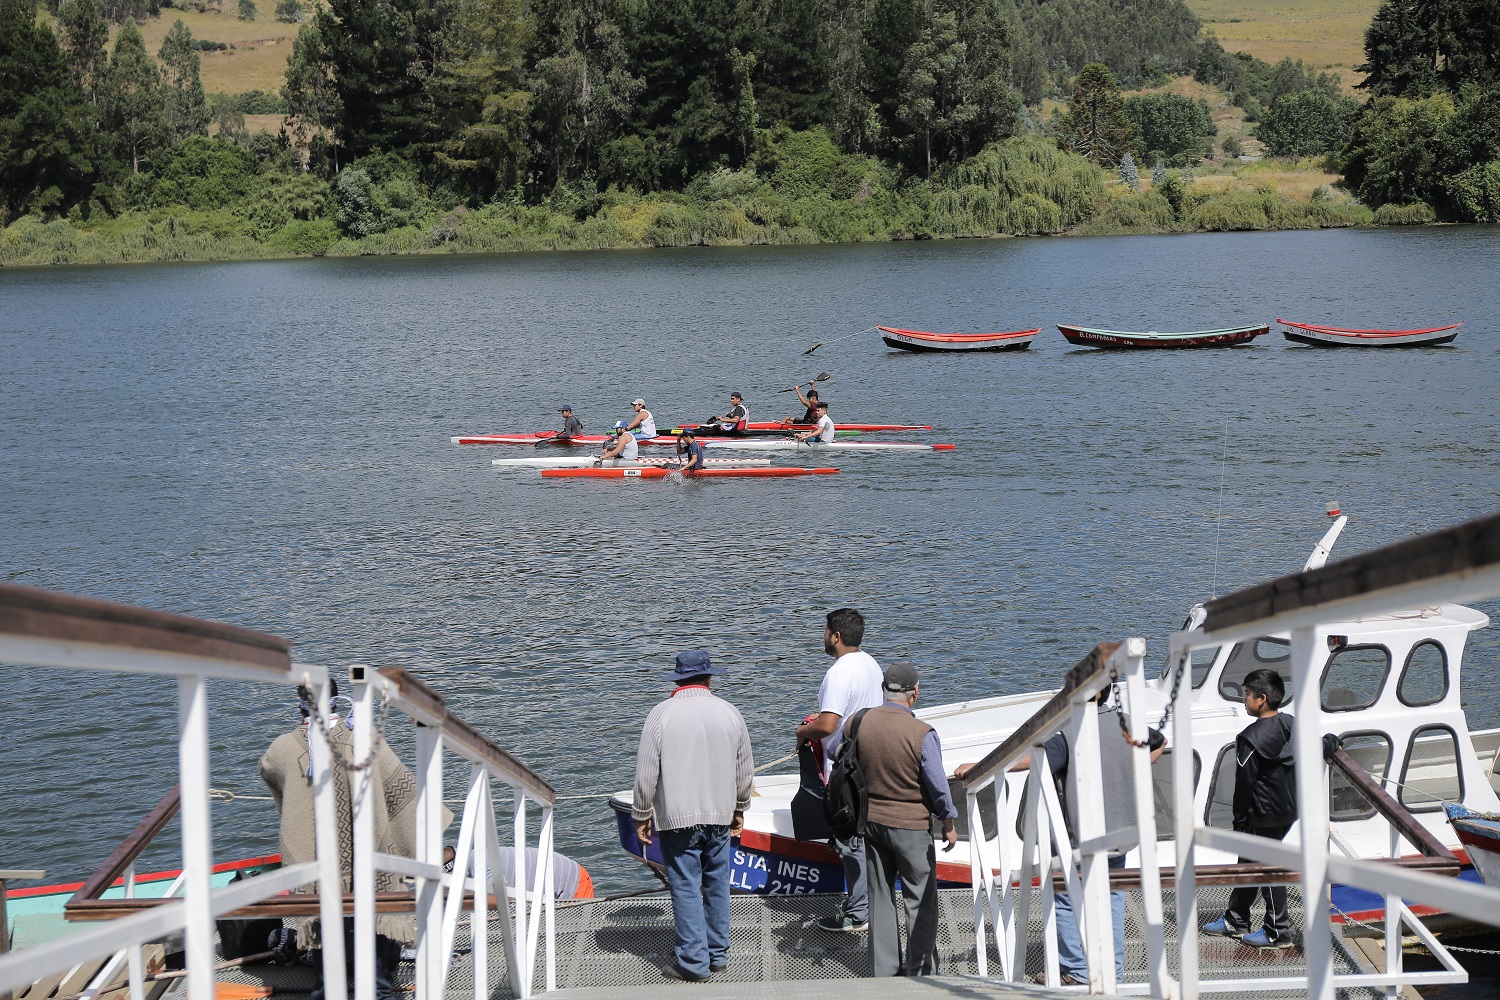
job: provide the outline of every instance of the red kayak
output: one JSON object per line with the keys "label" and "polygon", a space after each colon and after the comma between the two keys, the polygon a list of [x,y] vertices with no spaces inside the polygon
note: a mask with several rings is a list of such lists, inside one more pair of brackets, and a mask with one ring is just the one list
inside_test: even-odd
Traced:
{"label": "red kayak", "polygon": [[1277,318],[1278,323],[1289,329],[1281,331],[1287,340],[1312,346],[1407,347],[1444,345],[1453,342],[1462,323],[1426,329],[1392,330],[1360,330],[1291,322]]}
{"label": "red kayak", "polygon": [[[837,474],[840,470],[831,467],[817,468],[771,467],[760,466],[741,468],[709,468],[682,474],[688,478],[779,478],[812,475],[824,475]],[[614,467],[610,468],[551,468],[541,470],[541,475],[546,478],[658,479],[667,477],[670,470],[658,467],[639,468]]]}
{"label": "red kayak", "polygon": [[1026,349],[1040,333],[1040,328],[1022,331],[966,334],[962,333],[945,334],[888,327],[877,326],[886,345],[894,349],[917,352],[952,351],[1002,351]]}

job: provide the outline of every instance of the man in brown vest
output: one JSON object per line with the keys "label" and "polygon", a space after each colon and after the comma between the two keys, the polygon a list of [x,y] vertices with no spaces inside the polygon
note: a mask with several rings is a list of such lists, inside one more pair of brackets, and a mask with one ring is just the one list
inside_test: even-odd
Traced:
{"label": "man in brown vest", "polygon": [[[946,853],[956,846],[955,811],[944,770],[939,739],[932,727],[915,718],[912,710],[918,698],[918,672],[907,663],[894,663],[883,675],[884,703],[848,721],[845,734],[858,722],[857,756],[867,785],[867,819],[864,837],[870,887],[869,946],[873,976],[937,974],[938,900],[935,873],[935,845],[930,832],[930,816],[941,818]],[[895,880],[901,877],[906,916],[907,950],[903,961],[895,897]]]}

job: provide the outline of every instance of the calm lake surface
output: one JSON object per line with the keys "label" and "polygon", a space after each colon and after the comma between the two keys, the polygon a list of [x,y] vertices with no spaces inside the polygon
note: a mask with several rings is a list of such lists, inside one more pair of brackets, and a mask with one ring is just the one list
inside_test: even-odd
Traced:
{"label": "calm lake surface", "polygon": [[[1186,236],[0,270],[0,579],[227,621],[290,637],[302,662],[401,664],[429,679],[460,713],[574,797],[629,787],[639,729],[677,649],[702,645],[732,671],[716,687],[744,710],[762,763],[791,751],[792,728],[815,704],[825,611],[852,604],[869,616],[866,648],[879,659],[917,662],[927,704],[1047,688],[1097,641],[1143,634],[1155,656],[1192,602],[1299,568],[1325,526],[1324,502],[1335,497],[1352,517],[1336,558],[1493,511],[1500,496],[1500,228],[1469,228]],[[6,667],[1,703],[11,732],[0,751],[0,863],[48,869],[50,882],[84,878],[175,781],[175,684],[164,680]],[[493,470],[488,460],[522,450],[453,446],[450,434],[547,429],[570,402],[592,432],[629,413],[628,399],[644,395],[663,426],[721,411],[739,389],[758,418],[793,412],[780,388],[826,369],[834,419],[930,423],[960,450],[944,454],[840,454],[836,478],[693,483],[542,480],[535,470]],[[1268,337],[1235,350],[1120,353],[1071,349],[1051,323],[1181,331],[1279,317],[1354,327],[1413,327],[1465,321],[1454,347],[1409,351],[1318,351]],[[285,690],[213,683],[213,785],[258,796],[258,755],[298,715]],[[880,323],[931,330],[1048,328],[1029,352],[959,357],[889,353],[872,332],[802,354],[804,348]],[[558,847],[587,864],[603,893],[647,886],[645,871],[619,853],[609,807],[597,797],[561,805]],[[215,806],[215,833],[223,858],[274,852],[276,823],[270,802],[243,800]],[[1463,679],[1473,727],[1500,726],[1500,644],[1491,628],[1471,639]],[[147,860],[170,868],[169,840]]]}

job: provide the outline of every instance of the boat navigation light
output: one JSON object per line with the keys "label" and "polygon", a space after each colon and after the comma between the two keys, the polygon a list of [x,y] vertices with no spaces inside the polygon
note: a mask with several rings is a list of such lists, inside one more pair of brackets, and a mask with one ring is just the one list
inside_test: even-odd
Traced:
{"label": "boat navigation light", "polygon": [[1338,650],[1347,645],[1348,641],[1348,637],[1343,635],[1328,635],[1327,642],[1330,652]]}
{"label": "boat navigation light", "polygon": [[1340,505],[1337,500],[1329,500],[1326,505],[1327,515],[1331,518],[1338,518],[1341,514]]}

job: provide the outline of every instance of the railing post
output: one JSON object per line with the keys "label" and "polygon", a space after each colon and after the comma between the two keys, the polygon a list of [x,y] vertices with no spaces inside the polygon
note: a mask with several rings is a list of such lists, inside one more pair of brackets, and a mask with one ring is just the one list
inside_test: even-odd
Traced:
{"label": "railing post", "polygon": [[[127,950],[128,978],[131,1000],[144,1000],[145,993],[144,980],[144,966],[140,945],[132,944]],[[136,898],[136,866],[133,862],[127,869],[125,877],[125,898]],[[0,928],[2,934],[4,928]]]}
{"label": "railing post", "polygon": [[343,1000],[347,995],[340,832],[338,828],[335,767],[325,727],[330,725],[332,712],[329,683],[326,679],[318,686],[314,716],[308,720],[308,741],[313,784],[315,837],[318,871],[319,903],[324,995],[331,1000]]}
{"label": "railing post", "polygon": [[[1145,925],[1148,967],[1152,995],[1169,1000],[1177,996],[1177,984],[1170,977],[1166,955],[1159,855],[1150,750],[1143,746],[1133,746],[1129,752],[1134,756],[1133,779],[1143,913]],[[1125,668],[1128,725],[1131,737],[1137,744],[1146,744],[1149,727],[1146,717],[1144,673],[1145,642],[1140,639],[1130,639],[1125,646],[1126,659]]]}
{"label": "railing post", "polygon": [[374,714],[373,708],[374,686],[364,679],[367,667],[354,667],[350,675],[361,678],[352,685],[354,725],[353,742],[355,760],[372,764],[350,775],[354,842],[353,868],[355,977],[354,986],[356,1000],[365,1000],[375,994],[375,934],[374,803],[370,800],[373,786]]}
{"label": "railing post", "polygon": [[524,791],[517,788],[515,794],[514,831],[515,871],[519,874],[514,880],[517,890],[515,900],[514,914],[516,933],[518,969],[521,986],[519,996],[520,1000],[531,997],[535,950],[535,941],[528,934],[527,922],[528,904],[526,881],[523,876],[526,844],[526,797]]}
{"label": "railing post", "polygon": [[1036,877],[1039,863],[1043,867],[1044,888],[1050,891],[1050,869],[1043,860],[1050,857],[1050,852],[1041,850],[1040,845],[1047,842],[1043,812],[1038,806],[1038,794],[1034,779],[1042,765],[1034,754],[1026,783],[1027,792],[1023,795],[1022,816],[1021,872],[1010,919],[1010,928],[1007,933],[1013,950],[1012,966],[1015,977],[1024,979],[1029,938],[1029,926],[1033,889],[1032,882]]}
{"label": "railing post", "polygon": [[213,938],[214,928],[211,911],[212,838],[209,796],[210,776],[206,679],[200,675],[181,675],[178,681],[179,707],[179,765],[181,780],[182,863],[185,882],[185,941],[189,994],[195,998],[212,998],[215,990]]}
{"label": "railing post", "polygon": [[[441,749],[441,729],[419,723],[416,733],[416,773],[418,786],[416,845],[417,861],[442,868],[442,843],[441,818],[443,787],[443,773]],[[441,968],[442,886],[441,880],[419,875],[416,880],[417,964],[416,979],[420,1000],[441,1000]]]}
{"label": "railing post", "polygon": [[537,879],[544,917],[546,941],[544,954],[546,991],[550,992],[556,989],[555,976],[555,899],[554,854],[555,833],[554,822],[555,810],[553,806],[543,803],[542,808],[541,830],[539,838]]}
{"label": "railing post", "polygon": [[1320,682],[1324,656],[1318,648],[1315,628],[1307,626],[1291,630],[1291,666],[1295,693],[1293,734],[1294,766],[1297,783],[1304,917],[1304,950],[1308,971],[1308,995],[1311,1000],[1333,1000],[1334,992],[1330,919],[1330,892],[1327,869],[1329,834],[1329,817],[1325,767],[1322,754]]}
{"label": "railing post", "polygon": [[1199,920],[1196,897],[1196,880],[1194,750],[1192,732],[1192,688],[1190,647],[1181,633],[1172,635],[1169,648],[1169,663],[1174,673],[1180,669],[1184,674],[1171,707],[1173,726],[1171,738],[1173,748],[1174,830],[1176,849],[1175,893],[1177,917],[1179,953],[1178,972],[1182,1000],[1198,1000]]}
{"label": "railing post", "polygon": [[[1089,992],[1095,994],[1113,992],[1115,985],[1115,951],[1107,853],[1091,849],[1080,857],[1082,908],[1074,901],[1074,919],[1083,941],[1089,976]],[[1098,711],[1091,692],[1085,692],[1073,706],[1072,735],[1068,773],[1069,797],[1075,813],[1075,841],[1079,846],[1104,836],[1106,829],[1103,808]],[[1060,855],[1065,865],[1071,866],[1071,858]]]}
{"label": "railing post", "polygon": [[[475,903],[471,918],[471,948],[475,1000],[487,1000],[489,992],[488,953],[488,923],[489,907],[488,898],[492,890],[493,876],[490,869],[498,865],[498,858],[492,858],[489,849],[493,837],[494,817],[490,790],[491,780],[487,770],[481,770],[479,795],[473,844]],[[503,895],[497,893],[497,905],[503,901]]]}

